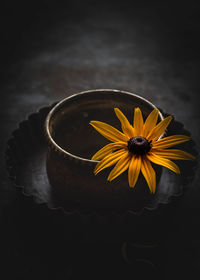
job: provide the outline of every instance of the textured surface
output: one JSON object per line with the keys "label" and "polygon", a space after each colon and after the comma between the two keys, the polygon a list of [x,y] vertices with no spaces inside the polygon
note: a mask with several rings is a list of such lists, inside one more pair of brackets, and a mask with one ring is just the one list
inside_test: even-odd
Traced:
{"label": "textured surface", "polygon": [[[0,29],[1,51],[1,76],[0,93],[2,98],[0,106],[1,126],[1,150],[0,173],[1,178],[0,199],[1,256],[3,260],[3,267],[1,271],[6,279],[79,279],[84,276],[90,279],[109,279],[113,278],[132,279],[134,275],[142,274],[138,279],[142,279],[144,274],[164,279],[175,279],[187,276],[198,279],[200,275],[200,227],[199,222],[200,206],[199,171],[187,192],[178,203],[178,207],[171,220],[166,222],[171,225],[163,236],[151,236],[148,231],[150,226],[140,239],[147,237],[160,244],[155,259],[147,252],[140,254],[130,246],[129,256],[133,260],[129,266],[122,258],[120,245],[115,247],[98,247],[96,243],[92,248],[78,245],[78,236],[74,235],[75,243],[63,244],[62,240],[66,231],[59,213],[50,214],[45,207],[36,205],[31,199],[22,197],[12,186],[8,178],[5,167],[4,154],[7,139],[20,121],[24,120],[29,113],[78,91],[96,88],[115,88],[135,92],[148,99],[166,112],[175,116],[191,133],[194,139],[198,144],[200,119],[199,108],[199,49],[200,11],[197,2],[193,1],[186,4],[172,1],[145,4],[132,1],[117,2],[108,4],[101,1],[97,3],[93,1],[43,1],[37,5],[36,1],[29,1],[22,4],[9,0],[1,9]],[[138,262],[145,257],[156,263],[159,269],[154,270],[149,262]]]}

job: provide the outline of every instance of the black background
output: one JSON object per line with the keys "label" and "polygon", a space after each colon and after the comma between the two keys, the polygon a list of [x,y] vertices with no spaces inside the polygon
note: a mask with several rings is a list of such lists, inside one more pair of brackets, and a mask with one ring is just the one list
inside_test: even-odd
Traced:
{"label": "black background", "polygon": [[172,222],[172,226],[166,236],[156,261],[159,269],[152,268],[148,263],[127,264],[122,257],[120,246],[104,246],[79,244],[77,235],[74,243],[70,246],[62,242],[64,236],[59,214],[51,214],[44,205],[37,205],[29,198],[24,197],[12,186],[6,171],[4,155],[7,140],[20,121],[24,120],[31,112],[79,91],[98,88],[112,88],[130,91],[145,97],[184,124],[199,148],[199,127],[200,123],[199,102],[199,61],[200,11],[198,1],[177,2],[171,1],[123,1],[119,2],[87,1],[4,1],[0,8],[0,60],[1,134],[0,138],[1,148],[0,176],[1,180],[0,197],[0,233],[1,279],[79,279],[83,278],[96,279],[140,279],[153,275],[155,279],[183,279],[187,278],[200,279],[200,206],[199,171],[187,192],[180,200]]}

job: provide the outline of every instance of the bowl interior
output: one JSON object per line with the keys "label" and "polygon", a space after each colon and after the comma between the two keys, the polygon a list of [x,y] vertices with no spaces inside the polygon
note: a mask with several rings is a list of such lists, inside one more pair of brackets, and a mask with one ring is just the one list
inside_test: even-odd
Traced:
{"label": "bowl interior", "polygon": [[[145,119],[151,111],[155,108],[153,104],[138,96],[130,93],[113,90],[98,90],[96,91],[89,91],[74,95],[65,99],[56,105],[49,114],[48,123],[49,132],[53,140],[61,148],[71,154],[86,159],[91,159],[92,155],[106,144],[110,142],[96,131],[89,123],[92,120],[96,120],[108,123],[121,131],[120,123],[114,112],[114,108],[117,107],[123,112],[132,125],[133,121],[134,107],[139,107],[142,111],[144,119]],[[159,122],[163,116],[159,113]]]}

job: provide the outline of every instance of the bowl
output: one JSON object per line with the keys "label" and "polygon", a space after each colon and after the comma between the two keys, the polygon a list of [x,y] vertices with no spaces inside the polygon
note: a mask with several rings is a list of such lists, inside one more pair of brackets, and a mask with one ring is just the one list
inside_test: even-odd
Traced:
{"label": "bowl", "polygon": [[[126,116],[132,123],[134,108],[139,106],[142,111],[144,119],[148,116],[151,111],[157,107],[144,98],[133,93],[119,90],[109,89],[97,89],[77,93],[64,99],[54,106],[47,116],[45,124],[45,130],[48,143],[48,149],[46,163],[48,177],[54,193],[62,202],[65,209],[77,209],[87,211],[120,211],[126,209],[130,209],[134,211],[139,211],[144,208],[153,197],[150,193],[146,182],[141,173],[134,189],[129,187],[127,173],[125,172],[116,179],[111,182],[107,182],[107,177],[112,167],[104,170],[95,176],[93,171],[98,161],[90,160],[93,154],[109,142],[89,125],[90,120],[96,120],[105,122],[121,130],[119,121],[116,116],[113,109],[117,106]],[[156,165],[157,182],[161,174],[161,168]],[[163,115],[159,112],[159,121],[163,120]]]}

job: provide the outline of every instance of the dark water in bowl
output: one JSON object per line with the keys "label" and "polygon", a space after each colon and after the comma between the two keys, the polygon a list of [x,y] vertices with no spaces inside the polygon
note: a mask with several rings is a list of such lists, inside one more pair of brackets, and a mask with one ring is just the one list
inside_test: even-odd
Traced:
{"label": "dark water in bowl", "polygon": [[[104,107],[100,108],[83,108],[79,110],[64,113],[57,123],[54,132],[54,139],[61,148],[77,156],[88,159],[91,159],[92,155],[105,145],[111,142],[108,140],[98,132],[89,124],[91,120],[96,120],[104,122],[113,126],[121,131],[121,127],[120,122],[116,116],[113,107]],[[122,110],[132,125],[133,119],[133,106],[131,110],[126,108],[122,108]]]}
{"label": "dark water in bowl", "polygon": [[[97,120],[111,123],[116,126],[117,123],[114,117],[114,113],[110,110],[104,110],[101,118],[96,114],[96,110],[86,110],[75,112],[70,113],[72,114],[67,114],[63,116],[62,120],[55,130],[55,139],[58,144],[65,150],[77,156],[82,157],[87,159],[91,159],[92,155],[99,149],[105,145],[110,142],[110,141],[105,138],[99,133],[89,124],[91,120]],[[111,111],[113,115],[112,117]]]}

